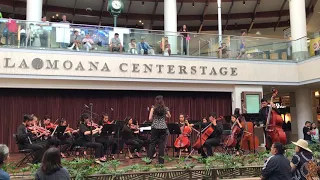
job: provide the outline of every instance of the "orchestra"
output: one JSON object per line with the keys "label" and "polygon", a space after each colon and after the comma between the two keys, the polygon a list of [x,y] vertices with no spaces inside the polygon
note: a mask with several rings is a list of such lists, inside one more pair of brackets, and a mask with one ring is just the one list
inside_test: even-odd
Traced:
{"label": "orchestra", "polygon": [[[172,117],[168,107],[164,106],[163,97],[157,97],[156,102],[149,113],[149,119],[146,123],[152,122],[151,127],[139,126],[139,121],[129,116],[125,118],[123,124],[119,123],[111,118],[107,113],[102,113],[99,124],[93,122],[92,116],[87,113],[83,113],[80,117],[79,126],[75,128],[71,128],[65,119],[59,119],[52,124],[50,116],[45,116],[42,121],[43,128],[35,115],[24,115],[22,124],[17,129],[17,140],[19,147],[30,149],[34,151],[33,163],[40,162],[43,152],[51,146],[60,147],[61,157],[66,158],[76,145],[77,146],[93,149],[92,155],[94,155],[96,163],[101,163],[107,161],[109,156],[114,160],[116,154],[120,152],[125,144],[128,150],[128,155],[130,159],[142,157],[141,152],[149,146],[147,156],[152,160],[155,156],[155,152],[159,147],[159,164],[164,163],[164,150],[167,146],[167,136],[170,135],[167,124],[167,119]],[[174,151],[180,153],[175,157],[180,157],[182,151],[193,153],[196,149],[203,158],[214,155],[213,147],[222,146],[226,151],[231,149],[235,155],[239,155],[246,150],[256,150],[259,144],[258,138],[254,135],[253,122],[247,122],[242,114],[240,114],[240,109],[237,108],[231,117],[229,129],[230,133],[227,137],[222,140],[222,133],[226,130],[222,124],[223,117],[218,117],[216,113],[212,113],[207,117],[201,117],[198,122],[189,123],[189,117],[181,112],[179,115],[179,120],[175,122],[180,128],[181,131],[179,135],[174,137],[174,143],[173,145]],[[264,130],[266,137],[270,139],[269,143],[279,142],[284,143],[281,134],[280,123],[278,111],[271,101],[269,107],[267,100],[261,99],[262,107],[260,113],[261,118],[266,128]],[[119,134],[115,127],[121,124]],[[142,131],[151,131],[151,137]],[[190,137],[192,133],[197,134],[196,139]],[[278,137],[271,133],[278,132]],[[111,131],[107,130],[111,127]]]}

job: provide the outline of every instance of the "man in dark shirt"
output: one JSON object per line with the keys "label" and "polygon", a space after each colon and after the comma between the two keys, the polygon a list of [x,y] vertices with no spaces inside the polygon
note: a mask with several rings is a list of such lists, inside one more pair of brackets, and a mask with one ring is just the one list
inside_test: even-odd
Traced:
{"label": "man in dark shirt", "polygon": [[[212,148],[214,146],[219,146],[221,141],[221,135],[223,131],[223,128],[221,124],[219,123],[217,123],[217,115],[214,113],[212,113],[209,117],[209,122],[207,123],[202,123],[201,126],[202,128],[206,128],[207,126],[211,125],[214,130],[210,136],[208,138],[203,145],[199,150],[199,153],[201,153],[201,156],[204,157],[211,156],[213,155]],[[207,152],[207,154],[204,152],[203,147],[205,147]]]}
{"label": "man in dark shirt", "polygon": [[41,162],[42,157],[45,150],[46,150],[46,146],[35,141],[35,137],[31,131],[30,133],[27,129],[28,126],[32,123],[33,119],[32,117],[28,115],[24,115],[24,119],[22,123],[22,124],[19,125],[17,129],[17,138],[19,149],[29,149],[33,150],[34,154],[34,159],[33,157],[32,163],[36,164],[37,163]]}
{"label": "man in dark shirt", "polygon": [[308,141],[309,144],[311,141],[311,137],[310,130],[311,122],[310,121],[306,121],[305,124],[304,129],[303,127],[304,140]]}
{"label": "man in dark shirt", "polygon": [[271,147],[271,150],[272,156],[267,159],[262,170],[262,175],[261,180],[291,180],[292,177],[291,170],[290,162],[283,154],[285,150],[284,146],[281,143],[277,142],[278,143],[274,143]]}

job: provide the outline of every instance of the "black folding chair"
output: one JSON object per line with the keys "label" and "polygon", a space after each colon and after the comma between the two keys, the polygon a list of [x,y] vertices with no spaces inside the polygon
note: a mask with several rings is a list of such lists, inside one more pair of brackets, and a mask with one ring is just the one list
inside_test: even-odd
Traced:
{"label": "black folding chair", "polygon": [[24,158],[21,159],[16,165],[16,167],[20,167],[22,165],[29,163],[31,163],[33,158],[34,158],[34,153],[32,149],[23,149],[20,143],[19,142],[16,134],[13,134],[13,138],[14,138],[17,145],[18,145],[19,153],[24,154]]}

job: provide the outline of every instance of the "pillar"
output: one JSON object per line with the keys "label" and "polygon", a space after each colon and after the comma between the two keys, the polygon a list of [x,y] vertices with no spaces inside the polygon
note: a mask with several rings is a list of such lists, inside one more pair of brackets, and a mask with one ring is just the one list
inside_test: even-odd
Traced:
{"label": "pillar", "polygon": [[307,43],[307,35],[306,18],[305,1],[303,0],[291,0],[289,1],[290,15],[291,36],[292,42],[292,55],[293,59],[298,61],[301,60],[306,59],[308,56]]}
{"label": "pillar", "polygon": [[179,37],[177,37],[177,8],[176,4],[177,4],[176,0],[164,0],[164,30],[167,37],[168,35],[168,39],[171,46],[171,54],[177,54],[177,42],[181,42],[181,38]]}
{"label": "pillar", "polygon": [[30,21],[41,21],[42,15],[42,10],[43,0],[27,0],[27,19],[25,20]]}
{"label": "pillar", "polygon": [[312,94],[310,89],[308,88],[298,88],[294,94],[295,99],[291,98],[291,95],[290,98],[290,112],[292,115],[292,135],[297,134],[297,139],[303,139],[303,128],[305,124],[306,121],[310,121],[312,122],[314,118],[313,116],[312,105]]}

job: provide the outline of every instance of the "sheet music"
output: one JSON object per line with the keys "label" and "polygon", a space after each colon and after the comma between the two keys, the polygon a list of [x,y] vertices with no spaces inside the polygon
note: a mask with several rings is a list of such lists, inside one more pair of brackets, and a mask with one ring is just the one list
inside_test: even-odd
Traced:
{"label": "sheet music", "polygon": [[151,126],[147,126],[149,127],[142,127],[138,128],[140,129],[140,132],[147,131],[151,131]]}

